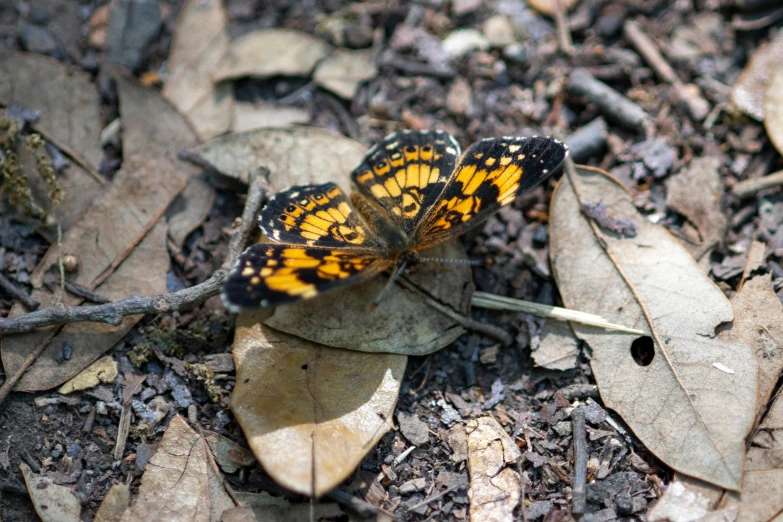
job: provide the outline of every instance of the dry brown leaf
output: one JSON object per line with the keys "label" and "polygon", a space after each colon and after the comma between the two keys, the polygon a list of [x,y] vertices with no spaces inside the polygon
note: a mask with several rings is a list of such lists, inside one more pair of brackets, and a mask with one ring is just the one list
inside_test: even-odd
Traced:
{"label": "dry brown leaf", "polygon": [[[0,52],[0,104],[19,103],[28,108],[37,110],[41,113],[35,125],[53,139],[69,147],[78,154],[95,170],[100,164],[103,154],[100,144],[100,116],[97,89],[87,76],[70,71],[64,63],[36,54],[9,52]],[[54,215],[63,229],[67,229],[92,202],[103,189],[104,182],[74,162],[58,175],[58,184],[62,190],[62,203],[52,208],[46,195],[47,190],[37,172],[36,162],[32,153],[24,147],[18,147],[18,163],[27,176],[37,204]],[[50,233],[45,236],[52,242],[56,236]],[[15,71],[10,76],[4,71]]]}
{"label": "dry brown leaf", "polygon": [[764,121],[764,103],[765,93],[775,67],[780,64],[780,58],[783,54],[783,31],[780,31],[774,39],[761,45],[756,48],[742,73],[735,82],[732,92],[732,100],[736,106],[750,116],[760,121]]}
{"label": "dry brown leaf", "polygon": [[344,520],[347,514],[336,504],[292,504],[287,502],[285,506],[274,505],[256,506],[243,506],[234,508],[225,512],[220,522],[318,522],[330,520]]}
{"label": "dry brown leaf", "polygon": [[318,85],[332,92],[342,98],[350,100],[355,96],[358,85],[375,77],[378,73],[374,58],[373,50],[357,50],[339,49],[319,63],[314,73],[313,78]]}
{"label": "dry brown leaf", "polygon": [[[733,320],[732,306],[718,288],[708,279],[685,249],[664,228],[650,223],[637,212],[623,185],[599,169],[579,168],[573,180],[577,192],[565,176],[553,195],[550,228],[550,248],[554,273],[564,302],[570,308],[600,315],[610,321],[650,332],[648,338],[574,325],[574,330],[593,350],[592,366],[604,404],[618,412],[648,449],[673,469],[729,489],[740,489],[745,437],[753,425],[757,372],[755,360],[748,346],[726,332],[716,337],[716,327]],[[638,234],[632,239],[599,229],[574,208],[600,201],[606,206],[608,214],[632,222]],[[631,350],[646,346],[655,351],[651,362],[645,366],[636,363]]]}
{"label": "dry brown leaf", "polygon": [[286,127],[295,124],[304,124],[310,121],[310,114],[308,110],[303,108],[287,106],[275,106],[267,104],[258,104],[243,102],[236,102],[234,105],[234,113],[232,127],[232,131],[237,133],[262,128]]}
{"label": "dry brown leaf", "polygon": [[548,16],[555,16],[557,9],[557,2],[559,2],[564,12],[568,12],[571,8],[577,4],[579,0],[527,0],[528,4],[537,11]]}
{"label": "dry brown leaf", "polygon": [[493,417],[483,417],[468,422],[466,426],[468,450],[468,469],[470,477],[470,486],[468,493],[470,504],[470,519],[478,521],[511,522],[517,520],[513,511],[519,506],[521,499],[522,479],[514,467],[522,455],[513,441],[498,422]]}
{"label": "dry brown leaf", "polygon": [[19,102],[27,108],[41,111],[36,125],[57,141],[80,154],[92,168],[97,170],[103,158],[103,151],[100,144],[101,124],[98,93],[89,76],[72,71],[59,61],[37,54],[17,52],[0,52],[0,104],[7,105],[12,102]]}
{"label": "dry brown leaf", "polygon": [[124,484],[115,484],[109,489],[97,511],[93,522],[119,522],[130,503],[130,491],[128,485]]}
{"label": "dry brown leaf", "polygon": [[140,520],[151,521],[167,521],[214,522],[219,521],[222,513],[236,506],[220,483],[210,464],[207,445],[203,438],[189,427],[178,414],[171,421],[159,444],[156,452],[149,461],[145,469],[137,498],[124,514],[122,520],[127,522]]}
{"label": "dry brown leaf", "polygon": [[213,204],[216,195],[213,187],[199,176],[195,176],[190,179],[184,190],[180,193],[167,210],[168,224],[168,233],[174,244],[181,248],[189,234],[201,225],[208,216]]}
{"label": "dry brown leaf", "polygon": [[252,450],[268,474],[288,489],[310,496],[319,496],[335,487],[351,474],[362,459],[391,427],[391,421],[407,359],[400,355],[367,354],[324,347],[296,337],[275,331],[260,322],[265,312],[249,312],[238,315],[233,353],[237,370],[237,378],[231,402],[232,410],[240,424]]}
{"label": "dry brown leaf", "polygon": [[189,156],[195,161],[207,165],[222,174],[247,183],[249,174],[261,166],[269,168],[269,190],[273,193],[295,185],[315,184],[333,181],[346,191],[350,190],[350,172],[364,157],[367,149],[357,142],[334,132],[310,127],[260,129],[218,137],[189,151]]}
{"label": "dry brown leaf", "polygon": [[783,306],[772,285],[770,273],[749,279],[731,300],[734,313],[733,332],[749,346],[755,355],[758,366],[758,385],[756,406],[755,410],[759,416],[764,413],[764,408],[772,393],[783,369]]}
{"label": "dry brown leaf", "polygon": [[175,105],[189,120],[201,140],[205,140],[225,132],[230,128],[233,100],[233,93],[231,84],[214,84],[212,77],[213,70],[218,67],[229,47],[229,40],[226,30],[226,14],[221,0],[188,0],[183,6],[177,19],[169,56],[166,79],[163,88],[163,95]]}
{"label": "dry brown leaf", "polygon": [[26,484],[29,495],[37,514],[43,522],[80,522],[81,504],[71,488],[56,484],[50,479],[34,473],[27,464],[21,463],[20,468]]}
{"label": "dry brown leaf", "polygon": [[217,82],[244,77],[263,79],[275,76],[309,76],[316,64],[332,52],[332,47],[327,43],[307,33],[288,29],[260,29],[243,35],[231,42],[229,50],[223,58],[220,66],[213,72],[213,79]]}
{"label": "dry brown leaf", "polygon": [[569,324],[562,321],[547,319],[538,334],[540,341],[536,347],[531,350],[531,355],[536,365],[547,369],[563,371],[574,368],[576,365],[579,352],[578,340],[571,329]]}
{"label": "dry brown leaf", "polygon": [[[432,308],[416,293],[397,285],[391,288],[374,310],[368,312],[368,307],[386,285],[388,276],[380,275],[371,281],[329,293],[325,295],[276,308],[265,323],[274,328],[328,346],[368,352],[422,355],[434,352],[450,344],[466,330],[457,322]],[[469,264],[449,263],[440,267],[433,263],[422,263],[405,276],[409,280],[446,305],[464,315],[468,313],[473,289]],[[423,256],[452,259],[468,259],[460,241],[454,241],[423,252]],[[339,303],[340,314],[334,313],[334,303]]]}
{"label": "dry brown leaf", "polygon": [[783,156],[783,65],[778,64],[772,69],[766,92],[764,103],[765,110],[764,119],[764,125],[768,136],[779,153]]}
{"label": "dry brown leaf", "polygon": [[[78,221],[62,234],[63,253],[72,253],[78,257],[80,270],[69,280],[75,284],[97,291],[113,299],[119,299],[133,294],[152,295],[165,291],[165,279],[169,261],[165,244],[166,225],[152,227],[187,181],[186,175],[196,168],[177,159],[177,152],[194,143],[195,137],[183,117],[155,92],[142,87],[127,75],[116,74],[123,128],[124,163],[122,169]],[[17,385],[17,390],[35,391],[55,386],[74,376],[117,342],[141,317],[126,317],[119,327],[98,323],[82,323],[70,325],[63,329],[63,336],[53,341]],[[13,374],[32,350],[41,343],[48,343],[59,328],[48,328],[25,334],[7,336],[2,341],[2,358],[6,373]],[[51,290],[43,283],[48,271],[56,270],[58,251],[56,245],[49,249],[30,277],[34,289],[32,295],[44,308],[57,303],[58,289]],[[67,338],[74,343],[73,358],[65,363],[57,364],[54,359],[55,352]],[[81,298],[66,294],[63,301],[71,306],[81,304]],[[16,304],[10,315],[17,315],[26,311]],[[139,250],[131,264],[128,258],[135,249]]]}
{"label": "dry brown leaf", "polygon": [[696,229],[698,237],[688,238],[693,242],[687,242],[683,245],[693,254],[703,253],[704,246],[715,245],[723,240],[729,222],[722,207],[722,199],[724,192],[723,184],[718,170],[722,163],[717,157],[702,157],[694,159],[687,169],[668,179],[666,183],[668,206],[685,217]]}
{"label": "dry brown leaf", "polygon": [[253,465],[257,461],[250,450],[244,448],[227,438],[213,432],[204,430],[204,436],[217,463],[224,472],[232,474],[239,470],[240,467]]}

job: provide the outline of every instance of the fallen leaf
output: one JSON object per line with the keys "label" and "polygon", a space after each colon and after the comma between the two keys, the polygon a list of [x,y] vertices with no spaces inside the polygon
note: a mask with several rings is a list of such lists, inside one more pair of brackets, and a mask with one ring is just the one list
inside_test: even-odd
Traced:
{"label": "fallen leaf", "polygon": [[649,514],[649,522],[694,522],[700,520],[707,515],[710,510],[710,500],[698,492],[687,488],[682,482],[674,481],[668,487],[665,493],[651,510]]}
{"label": "fallen leaf", "polygon": [[33,472],[27,464],[21,462],[20,466],[30,498],[36,511],[42,522],[80,522],[81,504],[70,487],[55,484],[51,479],[42,476]]}
{"label": "fallen leaf", "polygon": [[764,119],[764,125],[768,136],[779,153],[783,156],[783,66],[777,65],[771,72],[766,92],[764,103],[765,110]]}
{"label": "fallen leaf", "polygon": [[212,78],[212,71],[221,64],[223,58],[229,47],[229,40],[226,30],[227,17],[221,0],[188,0],[183,6],[177,19],[171,45],[165,82],[162,91],[164,96],[174,104],[193,126],[200,140],[205,140],[225,132],[230,128],[233,100],[232,85],[225,83],[216,85]]}
{"label": "fallen leaf", "polygon": [[[0,52],[0,104],[6,105],[15,102],[40,113],[35,126],[52,139],[76,152],[95,171],[100,164],[103,154],[100,143],[100,117],[98,92],[88,76],[73,72],[63,63],[37,54],[10,52]],[[18,147],[18,161],[27,177],[37,204],[53,213],[62,229],[67,229],[103,190],[104,180],[86,170],[77,163],[73,163],[58,174],[57,181],[62,191],[62,202],[51,209],[42,178],[37,173],[36,162],[32,153],[24,147]],[[47,239],[53,242],[56,235],[46,234]],[[10,76],[6,71],[15,71]]]}
{"label": "fallen leaf", "polygon": [[[80,270],[68,280],[75,284],[101,293],[115,300],[134,294],[153,295],[165,291],[165,276],[169,263],[165,240],[165,222],[157,230],[153,228],[170,203],[186,184],[188,174],[197,168],[177,159],[177,152],[195,143],[195,137],[185,119],[158,94],[137,84],[131,77],[118,72],[115,76],[120,96],[120,111],[123,122],[123,146],[124,162],[121,170],[76,223],[62,234],[62,252],[77,255]],[[118,341],[142,316],[126,317],[119,327],[98,323],[78,323],[65,327],[62,334],[74,342],[73,358],[61,365],[55,362],[54,355],[63,338],[49,342],[59,328],[47,328],[24,334],[7,336],[2,339],[2,361],[7,374],[14,374],[31,351],[41,343],[50,343],[44,353],[27,372],[15,389],[34,391],[56,386],[75,375]],[[50,290],[43,282],[50,269],[56,271],[58,248],[53,245],[30,276],[33,289],[32,295],[44,308],[58,303],[58,289]],[[83,300],[67,293],[62,301],[69,305],[78,305]],[[11,309],[11,317],[26,312],[20,304]],[[127,262],[134,249],[139,250],[133,263]]]}
{"label": "fallen leaf", "polygon": [[470,504],[470,520],[500,522],[517,520],[514,513],[521,501],[522,479],[514,467],[522,456],[513,441],[498,422],[491,416],[468,421],[466,426],[468,450],[468,469],[470,477],[470,486],[468,493]]}
{"label": "fallen leaf", "polygon": [[216,196],[214,188],[199,176],[193,176],[185,188],[170,205],[166,212],[168,220],[168,233],[175,245],[181,248],[189,234],[201,225],[207,217],[213,205]]}
{"label": "fallen leaf", "polygon": [[750,59],[740,75],[735,82],[732,91],[732,100],[736,106],[750,116],[759,121],[764,121],[764,103],[765,93],[775,67],[780,63],[780,56],[783,56],[783,32],[779,32],[775,38],[756,47]]}
{"label": "fallen leaf", "polygon": [[697,237],[693,238],[694,243],[685,243],[684,247],[694,254],[703,252],[703,247],[707,245],[715,246],[723,240],[728,224],[728,220],[722,206],[722,199],[724,192],[723,183],[720,176],[719,169],[722,163],[719,158],[707,156],[694,159],[687,169],[668,179],[666,183],[667,193],[667,203],[670,208],[684,216],[698,231]]}
{"label": "fallen leaf", "polygon": [[60,394],[67,394],[95,387],[101,383],[112,384],[118,375],[118,366],[116,360],[111,356],[106,356],[91,364],[76,376],[64,384],[58,391]]}
{"label": "fallen leaf", "polygon": [[557,3],[559,2],[565,14],[574,6],[578,3],[578,0],[527,0],[528,4],[537,11],[548,16],[555,16],[557,9]]}
{"label": "fallen leaf", "polygon": [[347,100],[353,99],[360,84],[375,77],[378,73],[374,58],[373,50],[357,50],[339,49],[320,62],[316,67],[313,77],[314,81],[320,86]]}
{"label": "fallen leaf", "polygon": [[120,522],[124,512],[128,507],[130,502],[130,491],[128,485],[124,484],[114,484],[109,490],[105,496],[95,515],[94,522]]}
{"label": "fallen leaf", "polygon": [[281,107],[268,104],[258,104],[243,102],[236,102],[234,105],[234,112],[232,128],[233,132],[243,132],[255,129],[263,128],[286,127],[295,124],[304,124],[310,121],[310,112],[306,109],[298,107],[291,107],[287,106]]}
{"label": "fallen leaf", "polygon": [[332,47],[327,43],[307,33],[288,29],[259,29],[243,35],[231,42],[229,50],[223,58],[220,66],[213,72],[213,79],[217,82],[244,77],[263,79],[275,76],[309,76],[316,64],[332,52]]}
{"label": "fallen leaf", "polygon": [[231,440],[216,433],[205,430],[204,435],[207,442],[217,463],[225,473],[234,473],[238,471],[240,467],[253,465],[256,461],[251,451],[240,446]]}
{"label": "fallen leaf", "polygon": [[143,474],[137,498],[125,512],[122,521],[144,520],[149,521],[219,521],[222,513],[236,506],[221,484],[209,462],[207,445],[204,439],[192,429],[188,425],[180,416],[176,415],[171,421],[158,446],[157,450],[148,463]]}
{"label": "fallen leaf", "polygon": [[[740,488],[746,436],[753,424],[757,373],[755,360],[748,346],[726,331],[716,337],[716,327],[733,319],[731,304],[717,287],[708,279],[685,249],[664,228],[650,223],[635,210],[631,197],[621,184],[600,170],[581,167],[572,180],[565,176],[553,195],[550,223],[550,248],[553,270],[566,307],[603,316],[609,321],[650,332],[642,337],[573,324],[577,336],[589,344],[593,353],[591,364],[604,404],[617,412],[652,453],[677,471],[736,491]],[[632,221],[638,233],[633,239],[601,230],[575,210],[585,201],[603,201],[609,214]],[[716,361],[735,372],[730,375],[713,367]]]}
{"label": "fallen leaf", "polygon": [[783,368],[783,306],[772,285],[771,274],[766,274],[749,279],[731,300],[734,313],[733,332],[749,346],[754,354],[758,365],[758,381],[757,398],[755,411],[760,415],[765,411],[764,407],[771,396]]}
{"label": "fallen leaf", "polygon": [[367,149],[357,142],[334,132],[310,127],[272,128],[230,134],[216,138],[190,150],[187,155],[198,163],[205,164],[222,174],[247,183],[249,174],[261,166],[269,168],[269,190],[273,193],[295,185],[303,185],[333,181],[346,191],[350,190],[350,173],[364,158]]}
{"label": "fallen leaf", "polygon": [[243,430],[249,445],[267,473],[281,485],[293,491],[310,496],[320,496],[337,486],[351,474],[365,456],[392,426],[391,421],[407,360],[406,356],[387,354],[368,354],[326,347],[286,334],[277,332],[262,324],[264,311],[243,313],[238,316],[233,350],[237,371],[237,378],[231,402],[232,410]]}
{"label": "fallen leaf", "polygon": [[[457,322],[429,306],[418,294],[395,284],[372,312],[367,309],[387,283],[388,276],[383,274],[360,285],[344,288],[312,299],[277,307],[264,322],[273,328],[328,346],[368,352],[422,355],[434,352],[450,344],[466,330]],[[463,315],[468,314],[470,301],[473,291],[470,268],[466,263],[448,263],[440,267],[433,263],[422,263],[405,276],[428,294]],[[468,259],[460,241],[453,241],[422,253],[422,256],[460,260]],[[334,303],[339,303],[340,313],[334,314]]]}
{"label": "fallen leaf", "polygon": [[531,355],[536,365],[547,369],[563,371],[576,367],[577,359],[579,352],[578,340],[567,323],[560,321],[547,319],[538,334],[540,340],[537,346],[531,350]]}
{"label": "fallen leaf", "polygon": [[258,506],[243,506],[234,508],[225,512],[220,522],[317,522],[329,520],[345,520],[346,514],[338,504],[292,504],[287,502],[285,506],[274,505]]}

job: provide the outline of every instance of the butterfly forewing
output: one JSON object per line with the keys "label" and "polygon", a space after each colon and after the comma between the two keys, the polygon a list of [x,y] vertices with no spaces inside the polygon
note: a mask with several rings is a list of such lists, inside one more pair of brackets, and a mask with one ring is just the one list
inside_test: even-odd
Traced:
{"label": "butterfly forewing", "polygon": [[419,132],[403,131],[389,136],[368,152],[366,158],[352,173],[351,177],[359,193],[376,202],[387,213],[390,220],[405,235],[411,234],[423,215],[445,186],[459,157],[460,148],[455,139],[443,131],[423,131]]}
{"label": "butterfly forewing", "polygon": [[259,217],[259,223],[262,230],[267,237],[276,242],[335,248],[355,246],[372,248],[378,243],[377,239],[350,205],[344,192],[334,182],[320,185],[298,186],[280,192],[271,198]]}
{"label": "butterfly forewing", "polygon": [[513,202],[519,194],[534,187],[549,176],[562,162],[567,152],[567,146],[553,139],[544,137],[502,137],[482,140],[472,145],[464,154],[445,187],[423,217],[415,231],[414,243],[416,249],[424,249],[464,233],[467,229],[482,222],[501,207]]}
{"label": "butterfly forewing", "polygon": [[355,284],[373,277],[392,265],[393,261],[381,258],[373,253],[345,247],[333,249],[322,247],[304,247],[300,245],[269,243],[259,243],[251,246],[242,254],[235,267],[227,277],[222,293],[225,306],[233,311],[274,306],[306,299],[335,288]]}

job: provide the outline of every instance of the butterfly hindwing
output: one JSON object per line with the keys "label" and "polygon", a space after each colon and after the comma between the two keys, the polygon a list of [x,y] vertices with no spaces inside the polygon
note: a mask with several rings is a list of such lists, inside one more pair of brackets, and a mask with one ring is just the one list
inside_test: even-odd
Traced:
{"label": "butterfly hindwing", "polygon": [[421,220],[415,232],[416,249],[423,249],[464,233],[467,229],[480,223],[501,207],[513,202],[519,194],[533,188],[546,178],[561,164],[567,153],[567,147],[559,141],[544,137],[501,137],[482,140],[472,145],[464,154],[440,195],[432,204]]}
{"label": "butterfly hindwing", "polygon": [[364,281],[378,274],[393,264],[393,261],[378,257],[374,252],[347,247],[337,249],[274,243],[260,243],[251,246],[241,255],[235,267],[226,278],[222,295],[226,307],[232,311],[275,306],[313,297],[331,289]]}
{"label": "butterfly hindwing", "polygon": [[389,218],[403,234],[408,235],[413,231],[422,216],[443,189],[457,162],[460,152],[459,144],[448,134],[442,131],[403,131],[388,136],[380,143],[371,149],[363,161],[351,174],[352,181],[360,194],[374,201],[387,213]]}
{"label": "butterfly hindwing", "polygon": [[336,248],[342,247],[375,245],[376,239],[350,205],[344,192],[334,182],[319,185],[297,186],[278,193],[271,198],[263,210],[259,218],[259,225],[266,236],[276,242]]}

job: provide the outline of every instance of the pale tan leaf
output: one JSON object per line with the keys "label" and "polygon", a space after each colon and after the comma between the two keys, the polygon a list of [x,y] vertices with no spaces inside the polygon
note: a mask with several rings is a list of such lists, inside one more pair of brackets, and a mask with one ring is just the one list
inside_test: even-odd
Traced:
{"label": "pale tan leaf", "polygon": [[579,0],[527,0],[528,4],[537,11],[548,16],[554,16],[556,12],[557,8],[556,2],[560,2],[562,10],[563,9],[565,13],[578,3]]}
{"label": "pale tan leaf", "polygon": [[27,464],[21,462],[20,467],[26,484],[29,495],[37,514],[43,522],[80,522],[81,505],[72,488],[56,484],[50,479],[34,473]]}
{"label": "pale tan leaf", "polygon": [[[598,169],[579,168],[573,179],[577,190],[565,176],[553,195],[550,228],[550,249],[554,273],[566,307],[601,315],[610,321],[650,332],[648,337],[605,331],[573,324],[576,334],[590,345],[594,354],[591,363],[604,404],[618,412],[648,449],[673,469],[729,489],[740,489],[745,437],[753,425],[757,369],[749,347],[728,332],[716,337],[716,327],[733,319],[732,307],[721,291],[708,279],[685,249],[664,228],[650,223],[636,211],[630,196],[618,181]],[[581,204],[603,202],[610,216],[628,221],[636,227],[636,236],[632,238],[603,230],[577,211]],[[647,366],[636,363],[631,349],[646,345],[655,351]],[[716,363],[734,373],[719,370]]]}
{"label": "pale tan leaf", "polygon": [[163,94],[169,100],[187,117],[201,140],[205,140],[227,131],[230,127],[233,98],[232,86],[228,84],[213,84],[212,71],[221,64],[223,58],[229,47],[229,40],[226,30],[226,14],[221,0],[189,0],[183,6],[178,17],[172,40]]}
{"label": "pale tan leaf", "polygon": [[[214,471],[210,468],[207,445],[203,438],[189,427],[190,426],[178,415],[173,418],[156,451],[146,466],[137,498],[125,512],[122,519],[127,522],[139,520],[152,521],[172,521],[211,522],[220,520],[221,512],[235,506],[224,489],[213,487]],[[218,513],[215,507],[221,507]]]}
{"label": "pale tan leaf", "polygon": [[209,166],[222,174],[247,183],[247,174],[262,166],[269,169],[270,191],[276,192],[295,185],[315,184],[333,181],[347,192],[351,189],[349,173],[363,158],[367,149],[357,142],[334,132],[308,127],[272,128],[230,134],[216,138],[189,151],[190,157]]}
{"label": "pale tan leaf", "polygon": [[0,104],[7,106],[10,102],[17,102],[40,113],[36,126],[62,144],[77,152],[97,171],[103,157],[103,151],[100,144],[101,123],[98,94],[95,85],[88,76],[74,71],[59,61],[37,54],[14,52],[0,52]]}
{"label": "pale tan leaf", "polygon": [[232,128],[233,132],[243,132],[255,129],[264,128],[286,127],[295,124],[302,124],[307,123],[310,119],[310,114],[308,110],[303,108],[286,106],[280,107],[267,104],[258,104],[243,102],[236,102],[234,105],[234,114]]}
{"label": "pale tan leaf", "polygon": [[775,67],[780,64],[780,58],[783,54],[783,31],[770,41],[756,47],[750,59],[740,75],[735,82],[732,92],[732,100],[736,106],[750,116],[760,121],[764,121],[764,101],[765,93]]}
{"label": "pale tan leaf", "polygon": [[[417,293],[397,285],[391,288],[374,310],[368,312],[368,307],[386,285],[388,277],[383,274],[360,285],[339,290],[311,299],[275,308],[265,323],[274,328],[312,341],[330,346],[368,352],[420,355],[431,353],[447,346],[464,332],[464,328],[452,319],[430,307]],[[462,263],[448,263],[440,267],[433,263],[421,263],[405,276],[435,298],[463,314],[467,314],[473,289],[469,265]],[[460,241],[453,241],[421,253],[427,257],[454,259],[468,259]],[[340,313],[334,314],[334,303],[339,303]]]}
{"label": "pale tan leaf", "polygon": [[251,451],[238,445],[229,439],[214,432],[204,430],[204,436],[217,463],[224,472],[229,473],[234,473],[244,466],[250,466],[254,464],[256,460]]}
{"label": "pale tan leaf", "polygon": [[531,355],[536,365],[547,369],[564,371],[575,367],[579,352],[578,345],[579,341],[574,335],[569,324],[548,318],[538,333],[539,341],[536,347],[531,350]]}
{"label": "pale tan leaf", "polygon": [[168,219],[168,233],[174,243],[181,248],[189,234],[201,225],[207,217],[212,207],[215,197],[215,190],[211,185],[199,177],[192,177],[185,188],[172,203],[166,212]]}
{"label": "pale tan leaf", "polygon": [[777,64],[771,71],[764,102],[765,111],[764,118],[764,125],[768,136],[779,153],[783,156],[783,65]]}
{"label": "pale tan leaf", "polygon": [[94,522],[119,522],[130,503],[130,491],[128,486],[124,484],[115,484],[109,489],[95,515]]}
{"label": "pale tan leaf", "polygon": [[105,356],[90,365],[72,379],[65,383],[57,392],[65,394],[92,388],[102,383],[110,384],[114,382],[118,374],[118,366],[116,360],[111,356]]}
{"label": "pale tan leaf", "polygon": [[220,65],[213,73],[213,79],[217,82],[244,77],[264,79],[273,76],[309,76],[316,64],[332,52],[332,47],[327,43],[307,33],[288,29],[260,29],[243,35],[231,42],[229,50],[223,58]]}
{"label": "pale tan leaf", "polygon": [[286,488],[310,496],[319,496],[335,487],[351,474],[362,459],[391,427],[391,420],[407,360],[406,356],[386,354],[367,354],[324,347],[296,337],[275,331],[260,322],[265,312],[250,312],[238,315],[233,352],[237,370],[237,378],[231,402],[232,408],[254,453],[268,474]]}
{"label": "pale tan leaf", "polygon": [[237,507],[224,513],[223,517],[221,522],[322,522],[334,520],[343,520],[347,514],[336,504],[288,504],[284,506],[273,505],[263,506],[247,506]]}
{"label": "pale tan leaf", "polygon": [[759,416],[764,413],[764,408],[771,395],[783,369],[783,306],[773,288],[770,274],[750,278],[731,300],[734,313],[733,332],[749,346],[755,355],[758,366],[758,384],[756,406],[755,410]]}
{"label": "pale tan leaf", "polygon": [[521,453],[512,440],[499,423],[493,417],[483,417],[468,422],[466,426],[468,451],[467,459],[470,482],[468,493],[470,504],[470,520],[476,520],[498,522],[512,522],[517,520],[514,514],[521,500],[522,479],[514,467],[521,457]]}
{"label": "pale tan leaf", "polygon": [[691,489],[681,482],[675,480],[668,487],[664,495],[652,509],[649,514],[649,522],[694,522],[702,520],[709,513],[711,503],[709,499],[696,490]]}
{"label": "pale tan leaf", "polygon": [[372,50],[360,50],[356,51],[344,49],[339,49],[319,63],[314,73],[313,78],[318,85],[332,92],[342,98],[350,100],[355,96],[358,85],[375,77],[378,71],[374,59],[374,54]]}

